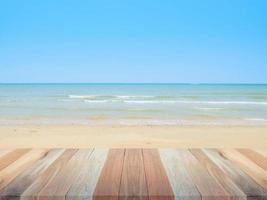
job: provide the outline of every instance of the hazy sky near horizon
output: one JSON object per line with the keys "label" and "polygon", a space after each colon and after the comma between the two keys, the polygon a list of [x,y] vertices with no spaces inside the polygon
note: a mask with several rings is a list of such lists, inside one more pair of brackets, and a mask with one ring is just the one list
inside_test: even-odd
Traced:
{"label": "hazy sky near horizon", "polygon": [[144,0],[56,0],[37,1],[33,0],[11,0],[0,2],[0,82],[189,82],[196,83],[205,82],[228,83],[267,83],[267,0],[201,0]]}

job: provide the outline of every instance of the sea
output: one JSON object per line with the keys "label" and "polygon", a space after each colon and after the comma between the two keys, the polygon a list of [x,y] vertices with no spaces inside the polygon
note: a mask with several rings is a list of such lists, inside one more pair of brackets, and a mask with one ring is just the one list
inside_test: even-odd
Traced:
{"label": "sea", "polygon": [[119,125],[161,125],[196,126],[201,125],[252,126],[267,125],[267,84],[155,84],[132,84],[108,83],[86,84],[0,84],[0,125],[41,125],[45,124],[50,125]]}

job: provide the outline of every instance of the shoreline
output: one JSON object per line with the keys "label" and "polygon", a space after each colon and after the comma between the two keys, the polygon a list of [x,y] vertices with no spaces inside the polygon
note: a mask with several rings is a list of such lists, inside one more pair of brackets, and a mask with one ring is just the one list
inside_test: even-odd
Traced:
{"label": "shoreline", "polygon": [[120,125],[106,126],[67,125],[25,125],[21,126],[0,126],[0,149],[25,148],[88,148],[92,147],[103,148],[187,148],[262,148],[267,147],[267,126],[180,126],[124,126]]}

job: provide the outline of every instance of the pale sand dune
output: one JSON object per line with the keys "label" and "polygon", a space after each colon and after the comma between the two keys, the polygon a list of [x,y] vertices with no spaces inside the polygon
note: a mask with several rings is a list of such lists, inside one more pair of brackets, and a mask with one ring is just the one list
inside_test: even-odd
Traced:
{"label": "pale sand dune", "polygon": [[228,127],[214,126],[196,127],[160,126],[103,126],[99,127],[89,126],[48,126],[42,125],[44,126],[18,126],[16,127],[0,126],[0,148],[70,148],[106,147],[170,147],[174,148],[187,147],[236,147],[252,147],[254,148],[267,147],[267,126],[249,127]]}

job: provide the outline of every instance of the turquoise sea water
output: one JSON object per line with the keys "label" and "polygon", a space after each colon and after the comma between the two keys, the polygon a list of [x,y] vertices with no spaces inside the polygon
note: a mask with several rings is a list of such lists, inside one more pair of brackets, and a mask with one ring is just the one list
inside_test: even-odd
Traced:
{"label": "turquoise sea water", "polygon": [[109,124],[142,125],[267,125],[267,85],[231,84],[0,84],[0,125],[21,124],[88,124],[88,125]]}

